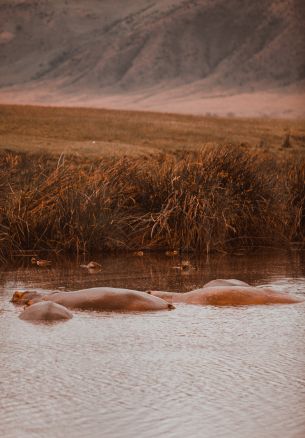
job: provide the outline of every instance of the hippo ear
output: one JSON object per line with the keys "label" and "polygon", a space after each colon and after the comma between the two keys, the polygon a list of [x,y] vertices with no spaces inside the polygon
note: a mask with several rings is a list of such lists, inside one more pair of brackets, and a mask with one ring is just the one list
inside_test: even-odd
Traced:
{"label": "hippo ear", "polygon": [[28,300],[26,303],[26,307],[30,306],[35,303],[34,302],[33,300]]}

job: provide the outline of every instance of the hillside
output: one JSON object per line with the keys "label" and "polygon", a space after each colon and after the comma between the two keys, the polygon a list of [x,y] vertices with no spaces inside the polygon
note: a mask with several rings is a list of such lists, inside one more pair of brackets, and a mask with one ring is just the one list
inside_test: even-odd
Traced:
{"label": "hillside", "polygon": [[[3,61],[0,65],[0,101],[78,104],[127,108],[176,110],[180,112],[220,112],[235,112],[239,114],[238,108],[247,106],[245,102],[250,101],[254,112],[258,110],[273,115],[279,115],[271,109],[277,109],[286,116],[302,113],[303,94],[305,89],[305,5],[303,0],[262,0],[255,2],[248,0],[123,0],[109,1],[88,0],[84,3],[80,0],[2,0],[0,4],[0,57]],[[202,107],[202,99],[206,99],[207,106]]]}

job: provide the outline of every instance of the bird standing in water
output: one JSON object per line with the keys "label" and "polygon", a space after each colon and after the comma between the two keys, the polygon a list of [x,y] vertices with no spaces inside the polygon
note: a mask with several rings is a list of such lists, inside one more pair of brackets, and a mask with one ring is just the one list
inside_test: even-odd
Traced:
{"label": "bird standing in water", "polygon": [[189,260],[183,260],[180,265],[172,267],[175,269],[179,271],[186,272],[190,271],[190,270],[194,269]]}
{"label": "bird standing in water", "polygon": [[144,252],[142,251],[136,251],[132,253],[134,254],[132,255],[139,257],[144,256]]}
{"label": "bird standing in water", "polygon": [[37,266],[42,267],[50,266],[53,263],[49,260],[41,259],[37,259],[36,257],[32,257],[31,259],[31,263]]}
{"label": "bird standing in water", "polygon": [[165,252],[165,255],[169,257],[173,257],[178,255],[178,251],[176,250],[169,250]]}
{"label": "bird standing in water", "polygon": [[91,261],[86,265],[80,265],[80,267],[94,270],[95,269],[101,269],[102,265],[98,263],[93,261]]}

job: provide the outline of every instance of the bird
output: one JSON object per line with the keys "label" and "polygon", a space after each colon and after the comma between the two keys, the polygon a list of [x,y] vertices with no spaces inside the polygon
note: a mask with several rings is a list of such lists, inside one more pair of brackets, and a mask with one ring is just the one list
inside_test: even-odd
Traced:
{"label": "bird", "polygon": [[31,263],[36,265],[40,267],[44,267],[49,266],[53,263],[49,260],[41,259],[37,259],[36,257],[32,257],[31,259]]}
{"label": "bird", "polygon": [[93,261],[91,261],[86,265],[80,265],[80,267],[89,269],[90,270],[101,269],[102,265],[98,263]]}
{"label": "bird", "polygon": [[178,251],[176,250],[169,250],[165,252],[165,255],[171,257],[178,255]]}
{"label": "bird", "polygon": [[189,271],[193,269],[193,266],[192,266],[190,261],[188,260],[183,260],[180,265],[172,267],[174,269],[185,272]]}

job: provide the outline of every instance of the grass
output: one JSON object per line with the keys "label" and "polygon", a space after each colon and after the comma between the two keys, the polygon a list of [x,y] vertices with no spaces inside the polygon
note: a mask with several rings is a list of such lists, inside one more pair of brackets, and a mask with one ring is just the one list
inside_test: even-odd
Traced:
{"label": "grass", "polygon": [[73,254],[116,251],[177,249],[186,252],[208,253],[212,251],[229,251],[261,245],[288,246],[293,241],[305,243],[305,158],[284,160],[275,158],[274,154],[262,153],[235,146],[214,146],[208,145],[196,151],[130,156],[93,158],[89,156],[4,151],[0,152],[0,256],[4,260],[21,251],[29,250],[36,251],[49,250]]}
{"label": "grass", "polygon": [[[227,119],[152,113],[71,108],[58,108],[0,105],[0,258],[4,260],[21,251],[39,252],[47,250],[72,254],[116,251],[177,249],[186,252],[208,253],[214,251],[228,252],[260,245],[289,246],[291,242],[305,243],[305,125],[303,121],[244,119]],[[282,146],[288,134],[289,148]]]}
{"label": "grass", "polygon": [[278,154],[287,154],[287,150],[280,148],[286,135],[290,133],[291,154],[305,151],[305,120],[240,119],[233,118],[205,117],[144,112],[72,108],[59,108],[26,106],[0,105],[0,149],[8,149],[18,151],[80,154],[92,157],[101,156],[135,156],[151,154],[157,154],[161,152],[173,153],[188,150],[200,150],[204,144],[225,144],[242,145],[253,150],[272,151]]}

